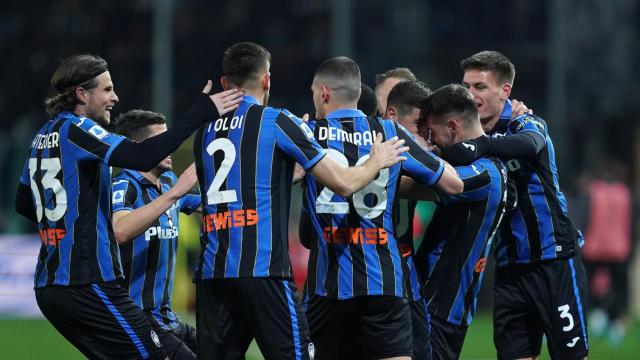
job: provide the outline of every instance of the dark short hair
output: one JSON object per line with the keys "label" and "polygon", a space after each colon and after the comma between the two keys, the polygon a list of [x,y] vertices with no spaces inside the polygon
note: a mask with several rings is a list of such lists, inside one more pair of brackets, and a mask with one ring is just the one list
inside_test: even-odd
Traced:
{"label": "dark short hair", "polygon": [[400,68],[395,68],[387,71],[381,74],[377,74],[375,78],[375,83],[377,87],[382,83],[388,79],[393,77],[394,78],[399,78],[405,80],[417,80],[416,76],[413,73],[409,68],[403,67],[398,67]]}
{"label": "dark short hair", "polygon": [[271,60],[271,56],[267,49],[260,45],[250,42],[240,42],[233,45],[226,50],[223,57],[223,74],[229,82],[239,87],[253,87],[259,79],[259,76],[268,70]]}
{"label": "dark short hair", "polygon": [[359,67],[353,60],[347,57],[341,56],[328,59],[322,62],[318,67],[315,73],[315,78],[326,83],[326,84],[336,95],[342,102],[358,101],[361,90],[361,76]]}
{"label": "dark short hair", "polygon": [[512,62],[504,55],[496,51],[482,51],[462,60],[460,64],[463,71],[470,70],[486,70],[491,71],[498,82],[500,86],[505,83],[513,84],[515,77],[515,68]]}
{"label": "dark short hair", "polygon": [[440,88],[423,100],[420,106],[421,113],[419,122],[424,123],[429,116],[432,116],[435,121],[439,122],[446,121],[451,115],[457,115],[464,122],[469,125],[476,121],[480,121],[477,107],[473,96],[469,90],[463,86],[458,84],[449,84]]}
{"label": "dark short hair", "polygon": [[106,60],[98,56],[87,54],[73,56],[62,61],[54,73],[51,79],[51,85],[56,90],[57,94],[45,100],[45,106],[49,116],[54,116],[62,111],[69,110],[73,110],[79,101],[74,91],[79,87],[89,90],[98,86],[97,76],[109,70]]}
{"label": "dark short hair", "polygon": [[145,140],[148,136],[148,131],[147,127],[151,125],[166,124],[166,120],[164,115],[160,113],[144,110],[135,109],[137,110],[131,110],[119,115],[116,121],[116,132],[132,140],[139,142]]}
{"label": "dark short hair", "polygon": [[413,108],[419,108],[423,100],[431,94],[431,90],[420,81],[416,80],[405,80],[395,85],[390,92],[387,99],[387,108],[391,106],[395,108],[400,116],[408,116],[413,110]]}
{"label": "dark short hair", "polygon": [[365,84],[361,82],[361,94],[357,104],[357,108],[362,111],[365,115],[369,116],[373,116],[377,114],[377,109],[378,105],[376,96],[372,88]]}

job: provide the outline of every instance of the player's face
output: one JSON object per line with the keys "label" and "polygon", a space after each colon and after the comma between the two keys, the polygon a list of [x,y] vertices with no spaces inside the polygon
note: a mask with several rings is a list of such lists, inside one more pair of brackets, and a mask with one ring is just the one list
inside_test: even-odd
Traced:
{"label": "player's face", "polygon": [[447,122],[439,121],[434,120],[433,116],[429,116],[426,120],[426,126],[428,133],[426,138],[434,145],[441,149],[447,148],[453,144],[454,136]]}
{"label": "player's face", "polygon": [[417,123],[420,116],[420,109],[417,107],[412,107],[412,112],[404,116],[397,116],[396,121],[414,135],[419,136]]}
{"label": "player's face", "polygon": [[[167,131],[167,127],[166,124],[154,124],[147,127],[147,138],[155,136],[163,133]],[[161,172],[172,170],[172,160],[170,155],[169,155],[159,163],[156,166],[157,169],[161,170]]]}
{"label": "player's face", "polygon": [[488,70],[481,70],[469,69],[464,72],[463,85],[470,90],[473,95],[479,111],[480,118],[483,123],[493,119],[497,119],[501,113],[506,99],[503,95],[503,87],[497,83],[496,79],[492,72]]}
{"label": "player's face", "polygon": [[405,80],[395,77],[390,77],[378,85],[375,89],[375,94],[377,99],[378,105],[378,112],[383,115],[387,107],[387,98],[390,92],[396,84]]}
{"label": "player's face", "polygon": [[110,122],[110,112],[114,106],[119,100],[115,92],[109,71],[107,71],[97,76],[98,86],[89,90],[85,90],[86,116],[104,126],[108,125]]}

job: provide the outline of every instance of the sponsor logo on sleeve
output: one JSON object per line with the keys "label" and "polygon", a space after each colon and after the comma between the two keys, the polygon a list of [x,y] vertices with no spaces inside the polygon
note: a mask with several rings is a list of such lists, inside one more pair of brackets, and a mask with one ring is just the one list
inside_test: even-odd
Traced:
{"label": "sponsor logo on sleeve", "polygon": [[112,203],[115,204],[120,204],[124,202],[124,190],[116,190],[118,191],[114,191],[112,197]]}
{"label": "sponsor logo on sleeve", "polygon": [[94,125],[87,131],[91,134],[98,139],[101,139],[107,136],[108,132],[104,129],[98,125]]}

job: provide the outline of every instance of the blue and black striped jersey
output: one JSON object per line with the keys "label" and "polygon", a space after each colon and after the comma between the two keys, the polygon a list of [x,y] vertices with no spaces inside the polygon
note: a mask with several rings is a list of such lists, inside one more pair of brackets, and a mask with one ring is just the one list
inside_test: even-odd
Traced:
{"label": "blue and black striped jersey", "polygon": [[[144,232],[120,246],[120,251],[125,279],[122,283],[124,288],[128,290],[130,296],[138,306],[151,314],[161,326],[167,329],[177,329],[179,325],[178,318],[171,308],[171,304],[179,231],[179,212],[190,214],[200,206],[201,199],[199,194],[187,194],[168,209]],[[151,182],[138,171],[125,169],[113,180],[112,213],[120,211],[133,211],[150,203],[174,186],[177,180],[176,175],[170,171],[163,173],[160,178],[161,188]]]}
{"label": "blue and black striped jersey", "polygon": [[254,277],[267,277],[288,278],[292,277],[288,249],[288,226],[293,170],[297,161],[307,170],[319,162],[326,153],[316,142],[310,129],[304,122],[287,111],[259,105],[255,98],[246,95],[235,112],[208,123],[196,132],[194,150],[204,212],[202,250],[195,279]]}
{"label": "blue and black striped jersey", "polygon": [[36,211],[40,236],[42,242],[35,273],[35,289],[52,285],[73,286],[113,280],[122,276],[119,252],[110,220],[111,172],[108,162],[113,151],[124,138],[108,132],[91,119],[77,116],[69,112],[62,112],[44,125],[33,139],[27,160],[20,178],[21,183],[31,188]]}
{"label": "blue and black striped jersey", "polygon": [[385,140],[396,136],[405,140],[410,149],[405,155],[407,160],[381,171],[377,178],[361,190],[346,198],[335,194],[308,173],[305,179],[306,184],[305,199],[316,235],[311,240],[308,279],[309,292],[317,295],[340,299],[347,299],[355,296],[376,295],[404,296],[402,260],[394,229],[395,223],[392,214],[401,175],[406,174],[423,184],[432,185],[438,181],[444,170],[444,163],[434,155],[422,149],[408,132],[395,122],[374,117],[368,118],[359,110],[343,109],[332,112],[324,119],[309,122],[318,141],[337,162],[345,166],[358,165],[367,159],[376,134],[381,134]]}
{"label": "blue and black striped jersey", "polygon": [[490,249],[492,239],[504,214],[507,192],[507,170],[498,158],[480,158],[468,166],[455,167],[464,183],[464,192],[454,196],[439,195],[440,201],[425,234],[424,239],[415,257],[417,268],[423,283],[423,295],[428,304],[429,314],[457,325],[469,325],[475,313],[476,301]]}
{"label": "blue and black striped jersey", "polygon": [[507,213],[498,233],[495,250],[498,266],[529,263],[552,259],[570,257],[577,253],[578,243],[583,241],[581,235],[567,214],[566,200],[559,186],[554,147],[546,123],[541,118],[530,115],[524,115],[511,120],[511,105],[507,103],[499,121],[491,134],[493,136],[507,136],[523,132],[531,132],[545,139],[545,146],[536,156],[528,158],[503,159],[509,171],[509,176],[514,180],[517,190],[517,208]]}
{"label": "blue and black striped jersey", "polygon": [[421,286],[415,264],[414,255],[415,255],[413,225],[413,221],[417,202],[400,198],[397,202],[397,207],[393,213],[396,227],[395,230],[402,257],[403,272],[405,279],[406,292],[405,296],[409,302],[414,302],[422,299],[421,291]]}

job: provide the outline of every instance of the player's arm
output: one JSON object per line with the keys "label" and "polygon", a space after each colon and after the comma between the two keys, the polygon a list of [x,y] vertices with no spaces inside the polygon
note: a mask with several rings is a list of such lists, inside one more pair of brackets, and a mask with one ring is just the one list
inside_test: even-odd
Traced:
{"label": "player's arm", "polygon": [[544,128],[544,124],[535,118],[526,115],[519,117],[512,121],[509,126],[511,135],[495,137],[489,137],[485,135],[453,145],[447,148],[442,150],[442,157],[448,161],[455,165],[466,165],[478,158],[489,155],[493,155],[504,158],[520,158],[535,157],[546,145],[546,134]]}
{"label": "player's arm", "polygon": [[31,182],[31,177],[28,166],[29,159],[27,158],[22,170],[15,197],[15,208],[16,212],[33,222],[38,223],[36,211],[32,196],[32,191],[30,186]]}
{"label": "player's arm", "polygon": [[401,154],[408,149],[403,147],[404,141],[394,138],[390,139],[383,143],[381,135],[377,136],[371,148],[370,157],[361,165],[347,168],[343,167],[326,155],[328,153],[314,140],[313,133],[307,124],[300,119],[287,112],[281,112],[276,119],[276,145],[299,163],[306,172],[310,172],[317,180],[335,193],[344,196],[348,196],[361,189],[374,179],[380,170],[405,159]]}
{"label": "player's arm", "polygon": [[34,206],[30,187],[19,181],[15,199],[15,209],[17,213],[23,216],[36,224],[37,222],[36,210]]}
{"label": "player's arm", "polygon": [[433,187],[426,186],[421,184],[411,178],[407,176],[402,176],[399,186],[398,193],[399,198],[404,199],[420,201],[438,201],[437,195]]}
{"label": "player's arm", "polygon": [[398,127],[398,136],[405,141],[409,149],[406,154],[407,161],[403,162],[402,166],[404,171],[411,177],[422,185],[432,186],[446,194],[457,194],[463,192],[463,183],[454,168],[449,164],[438,157],[430,151],[427,151],[419,145],[409,133],[401,127]]}
{"label": "player's arm", "polygon": [[362,165],[351,167],[343,167],[329,157],[327,155],[312,168],[311,173],[317,180],[337,194],[347,197],[361,189],[371,182],[378,174],[380,170],[390,167],[399,161],[407,160],[402,154],[409,149],[403,145],[405,141],[396,137],[390,139],[383,143],[382,140],[382,135],[378,133],[375,141],[372,145],[369,158]]}
{"label": "player's arm", "polygon": [[116,146],[109,159],[109,165],[143,171],[148,171],[177,149],[179,145],[204,123],[218,118],[220,114],[224,114],[237,108],[242,98],[243,93],[236,88],[211,95],[207,95],[211,89],[211,81],[209,81],[188,112],[181,118],[167,131],[154,137],[149,138],[142,142],[138,143],[125,139]]}
{"label": "player's arm", "polygon": [[135,210],[125,210],[115,211],[112,218],[112,222],[116,239],[119,244],[125,243],[143,232],[148,228],[168,209],[177,201],[191,190],[197,182],[197,178],[194,164],[184,171],[176,183],[176,185],[148,204]]}

